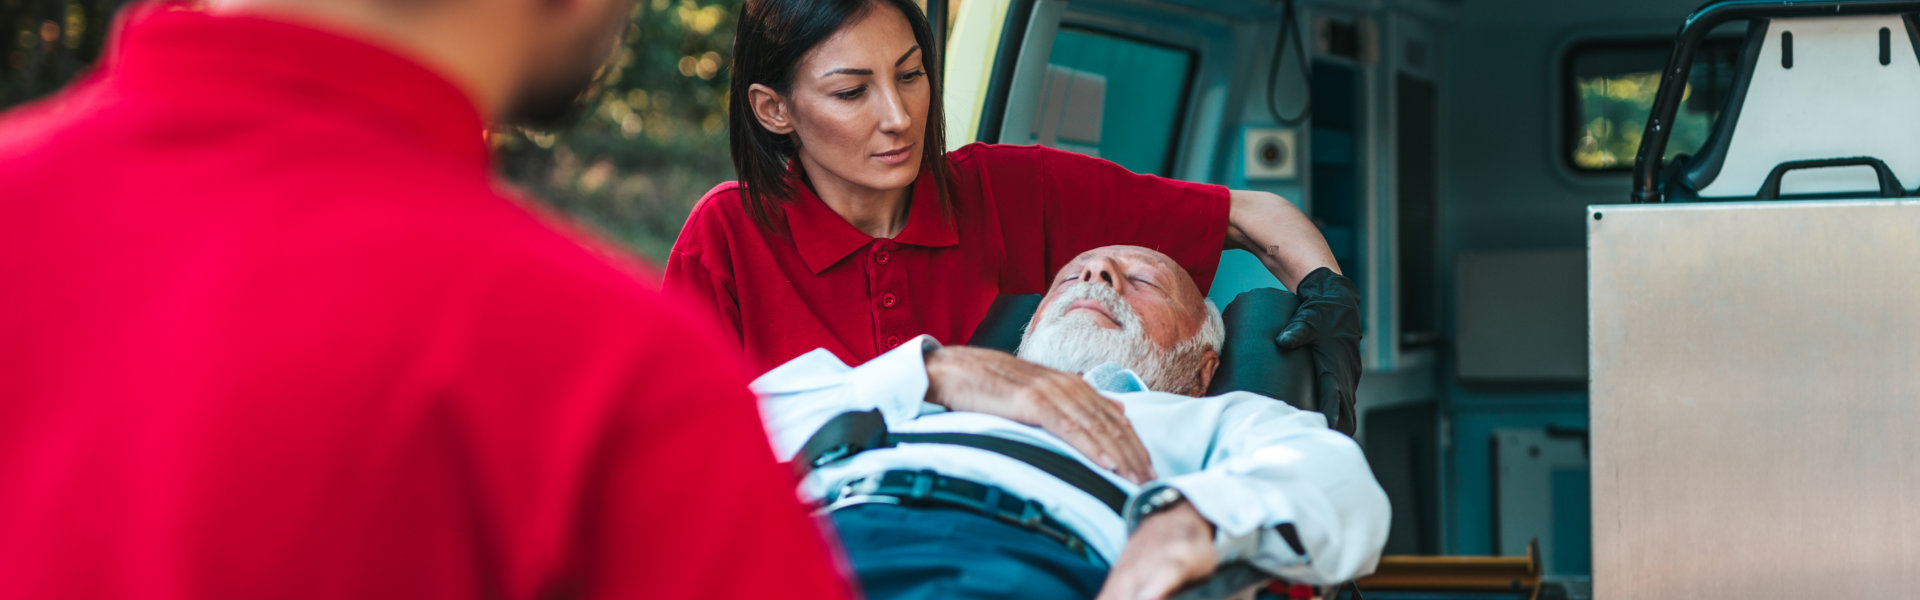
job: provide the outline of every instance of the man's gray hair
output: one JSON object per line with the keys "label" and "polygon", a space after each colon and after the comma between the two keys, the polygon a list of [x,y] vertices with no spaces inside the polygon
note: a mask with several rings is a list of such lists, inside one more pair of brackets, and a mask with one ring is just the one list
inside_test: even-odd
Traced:
{"label": "man's gray hair", "polygon": [[[1201,362],[1207,350],[1212,350],[1217,357],[1223,352],[1225,335],[1222,313],[1212,299],[1204,299],[1204,317],[1198,330],[1188,339],[1176,344],[1170,352],[1165,370],[1153,374],[1153,378],[1161,380],[1148,383],[1156,389],[1189,389],[1197,386],[1200,375]],[[1142,373],[1144,379],[1147,374]]]}

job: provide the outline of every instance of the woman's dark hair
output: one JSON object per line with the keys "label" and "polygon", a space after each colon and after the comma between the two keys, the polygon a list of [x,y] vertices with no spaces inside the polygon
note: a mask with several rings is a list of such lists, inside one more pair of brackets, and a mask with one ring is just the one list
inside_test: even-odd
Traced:
{"label": "woman's dark hair", "polygon": [[746,0],[742,6],[732,54],[729,112],[729,141],[732,158],[741,184],[741,197],[747,211],[764,230],[780,231],[780,205],[791,198],[797,181],[790,175],[790,162],[795,158],[797,148],[790,136],[772,133],[757,120],[749,99],[749,88],[754,84],[765,84],[784,96],[789,95],[799,62],[811,49],[880,6],[891,6],[905,16],[919,46],[931,93],[922,149],[923,163],[929,165],[943,215],[951,218],[950,181],[945,155],[940,52],[926,16],[912,0]]}

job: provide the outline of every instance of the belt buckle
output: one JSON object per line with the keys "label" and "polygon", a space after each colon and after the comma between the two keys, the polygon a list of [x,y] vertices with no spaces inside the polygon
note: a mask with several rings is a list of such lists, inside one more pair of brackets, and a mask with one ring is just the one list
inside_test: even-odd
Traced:
{"label": "belt buckle", "polygon": [[1021,514],[1019,517],[1018,524],[1029,529],[1037,529],[1044,515],[1044,511],[1038,502],[1029,499],[1024,501]]}
{"label": "belt buckle", "polygon": [[921,470],[915,474],[908,494],[910,498],[916,501],[924,501],[929,497],[941,475],[931,470]]}

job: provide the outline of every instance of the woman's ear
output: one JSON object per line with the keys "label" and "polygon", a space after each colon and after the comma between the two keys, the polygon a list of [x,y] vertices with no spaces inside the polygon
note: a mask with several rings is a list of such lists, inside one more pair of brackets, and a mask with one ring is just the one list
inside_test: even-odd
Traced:
{"label": "woman's ear", "polygon": [[747,101],[756,118],[763,127],[774,134],[791,134],[794,130],[791,117],[791,108],[786,98],[767,85],[761,84],[752,84],[749,89]]}

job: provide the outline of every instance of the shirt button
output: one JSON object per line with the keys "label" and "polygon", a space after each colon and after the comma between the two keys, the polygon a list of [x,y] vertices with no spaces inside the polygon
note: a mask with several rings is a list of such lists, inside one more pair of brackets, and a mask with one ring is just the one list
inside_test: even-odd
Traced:
{"label": "shirt button", "polygon": [[887,340],[887,344],[890,349],[898,347],[900,343],[900,338],[896,335],[888,336]]}
{"label": "shirt button", "polygon": [[890,260],[890,252],[882,251],[875,254],[875,261],[879,264],[886,265]]}
{"label": "shirt button", "polygon": [[897,298],[891,292],[883,295],[881,300],[883,308],[893,308],[897,302]]}

